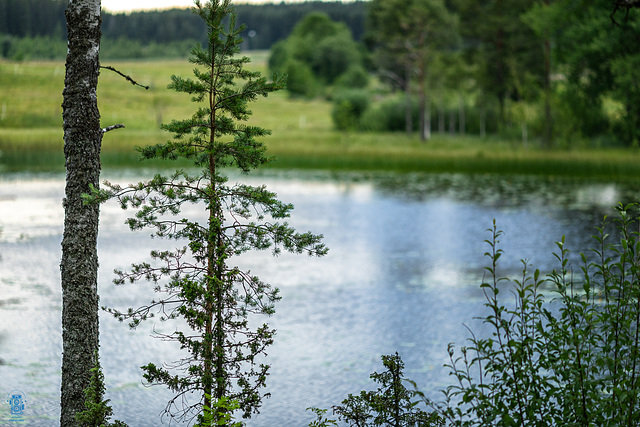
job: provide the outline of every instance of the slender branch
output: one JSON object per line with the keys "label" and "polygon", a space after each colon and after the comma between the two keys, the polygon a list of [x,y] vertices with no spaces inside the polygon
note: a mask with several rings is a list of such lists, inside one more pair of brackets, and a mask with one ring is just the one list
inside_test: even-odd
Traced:
{"label": "slender branch", "polygon": [[102,132],[105,133],[115,129],[122,128],[126,127],[125,126],[124,124],[115,124],[102,129]]}
{"label": "slender branch", "polygon": [[139,83],[134,80],[129,76],[124,74],[113,67],[109,66],[100,66],[100,68],[102,68],[110,70],[118,74],[123,77],[128,81],[135,86],[139,86],[142,87],[147,90],[149,89],[149,86],[145,86]]}
{"label": "slender branch", "polygon": [[615,20],[614,16],[616,12],[620,9],[626,9],[626,11],[624,19],[624,23],[627,23],[630,9],[633,8],[640,8],[640,0],[616,0],[614,3],[614,8],[610,16],[611,22],[617,26],[621,25]]}

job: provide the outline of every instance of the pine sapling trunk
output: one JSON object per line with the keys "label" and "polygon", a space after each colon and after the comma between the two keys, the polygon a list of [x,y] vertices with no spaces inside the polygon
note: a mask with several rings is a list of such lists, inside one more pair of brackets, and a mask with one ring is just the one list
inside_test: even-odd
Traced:
{"label": "pine sapling trunk", "polygon": [[[212,237],[211,230],[215,230],[215,221],[217,213],[215,195],[216,191],[215,176],[215,160],[212,150],[215,139],[215,110],[214,106],[215,98],[213,84],[209,91],[209,103],[211,112],[209,117],[211,129],[209,141],[208,169],[210,182],[210,190],[208,203],[209,211],[209,217],[208,222],[210,232],[208,236],[209,241],[207,247],[208,256],[207,265],[207,292],[205,308],[206,315],[205,342],[206,349],[204,355],[204,374],[207,379],[204,383],[204,404],[205,408],[212,408],[212,385],[213,379],[210,374],[212,371],[212,362],[219,351],[217,344],[214,354],[214,337],[213,328],[214,320],[219,318],[219,312],[217,305],[214,311],[214,304],[208,296],[216,295],[216,305],[219,304],[219,285],[215,290],[217,283],[216,254],[214,242],[210,241]],[[216,375],[216,400],[220,397],[217,381],[219,381],[219,375]],[[214,81],[214,64],[212,64],[210,77],[212,82]],[[215,336],[216,344],[218,341],[218,322],[216,322],[216,331]],[[219,361],[219,356],[215,358]],[[215,244],[217,246],[217,238]]]}

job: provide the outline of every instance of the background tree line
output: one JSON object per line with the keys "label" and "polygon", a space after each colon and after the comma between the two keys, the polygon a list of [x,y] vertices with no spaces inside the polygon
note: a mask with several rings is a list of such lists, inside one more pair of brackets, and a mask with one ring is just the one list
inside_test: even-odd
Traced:
{"label": "background tree line", "polygon": [[[301,94],[300,88],[324,86],[321,90],[313,89],[310,94],[322,93],[334,102],[334,121],[337,128],[345,130],[418,132],[423,141],[429,139],[433,129],[442,134],[473,134],[483,137],[492,134],[527,145],[531,140],[545,148],[593,145],[616,146],[638,146],[640,139],[640,109],[637,102],[640,96],[640,24],[636,11],[614,11],[613,2],[593,0],[581,2],[579,6],[569,0],[372,0],[367,3],[362,55],[349,55],[352,61],[333,72],[366,68],[375,78],[364,87],[351,80],[345,85],[340,77],[328,79],[318,65],[332,63],[338,56],[338,49],[324,49],[324,26],[311,25],[319,19],[306,16],[287,39],[272,46],[271,69],[294,77],[289,92]],[[308,34],[314,34],[315,43],[304,43]],[[352,43],[343,39],[340,45],[343,51]],[[300,75],[306,76],[306,82],[300,83]]]}
{"label": "background tree line", "polygon": [[[184,56],[194,41],[206,42],[206,26],[188,9],[171,9],[160,11],[146,11],[118,14],[103,12],[102,17],[103,46],[101,54],[102,58],[117,58],[122,59],[148,57]],[[66,55],[66,26],[64,12],[67,4],[66,0],[0,0],[0,57],[19,60],[32,58],[61,59]],[[243,49],[270,49],[274,43],[287,37],[296,23],[310,12],[324,12],[336,21],[345,23],[357,41],[364,35],[364,19],[367,3],[360,1],[348,3],[312,1],[294,4],[279,3],[258,5],[244,4],[235,5],[238,22],[247,26],[242,35],[244,39]]]}
{"label": "background tree line", "polygon": [[[271,49],[270,70],[288,74],[290,93],[295,96],[325,96],[333,102],[335,127],[346,130],[417,132],[426,140],[434,133],[445,134],[497,135],[527,144],[532,140],[546,147],[593,145],[637,146],[640,140],[640,108],[636,101],[640,95],[640,26],[636,11],[617,10],[612,24],[613,1],[587,0],[578,4],[569,0],[375,0],[344,3],[319,1],[291,4],[235,5],[239,23],[245,24],[243,49]],[[194,41],[204,41],[206,29],[188,10],[172,10],[103,15],[102,59],[182,57]],[[0,56],[16,60],[35,58],[64,58],[64,0],[0,0]],[[303,22],[312,14],[316,22]],[[319,13],[328,19],[317,19]]]}

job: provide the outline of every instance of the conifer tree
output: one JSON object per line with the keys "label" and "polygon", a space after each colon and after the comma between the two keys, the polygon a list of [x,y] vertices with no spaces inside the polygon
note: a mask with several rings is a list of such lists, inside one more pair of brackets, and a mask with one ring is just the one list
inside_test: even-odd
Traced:
{"label": "conifer tree", "polygon": [[[257,359],[273,341],[274,331],[266,323],[254,330],[249,325],[249,317],[258,314],[273,315],[275,302],[279,299],[278,290],[257,277],[233,264],[234,257],[250,250],[272,250],[275,256],[282,250],[320,256],[327,252],[319,234],[298,233],[285,221],[294,206],[278,201],[276,194],[263,187],[229,183],[223,168],[237,167],[245,173],[268,162],[265,144],[255,139],[270,134],[267,130],[244,123],[249,117],[248,103],[284,87],[284,79],[275,77],[270,83],[257,72],[246,71],[245,66],[250,58],[238,56],[241,40],[229,0],[211,0],[204,3],[196,0],[194,10],[208,25],[208,42],[206,46],[197,45],[192,49],[190,61],[196,65],[193,78],[172,77],[170,89],[191,95],[198,108],[191,118],[173,121],[162,127],[175,135],[169,142],[139,149],[143,159],[189,159],[196,168],[194,172],[179,170],[169,176],[156,175],[153,179],[123,188],[107,182],[102,190],[94,189],[92,199],[97,202],[117,197],[123,208],[137,207],[137,214],[127,221],[132,230],[152,227],[154,236],[186,242],[183,248],[172,251],[152,251],[153,262],[133,264],[129,271],[117,271],[116,284],[145,280],[153,283],[160,297],[141,307],[123,312],[113,309],[106,309],[121,320],[129,319],[131,328],[157,314],[162,320],[181,319],[186,328],[161,338],[177,341],[188,356],[176,362],[159,366],[151,362],[143,367],[145,379],[151,383],[167,385],[176,394],[166,407],[168,415],[181,419],[199,418],[200,422],[225,425],[229,415],[219,402],[237,401],[245,419],[258,412],[269,367]],[[202,208],[203,218],[179,218],[183,204],[196,204]]]}

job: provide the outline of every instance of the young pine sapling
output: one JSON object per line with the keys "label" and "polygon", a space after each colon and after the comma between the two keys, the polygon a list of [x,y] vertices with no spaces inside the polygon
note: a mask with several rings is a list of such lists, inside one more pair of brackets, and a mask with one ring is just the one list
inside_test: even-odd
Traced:
{"label": "young pine sapling", "polygon": [[[264,144],[255,139],[270,134],[267,130],[244,123],[249,117],[248,103],[284,87],[284,79],[275,77],[270,83],[257,72],[246,71],[247,57],[238,56],[241,40],[229,0],[212,0],[205,3],[196,0],[194,10],[206,23],[208,30],[207,46],[196,45],[192,50],[190,61],[196,65],[193,78],[173,77],[169,89],[189,94],[199,107],[190,119],[172,121],[162,127],[175,135],[172,141],[139,149],[143,159],[189,159],[196,168],[195,172],[179,170],[169,176],[157,175],[151,180],[124,187],[106,182],[104,190],[94,190],[93,200],[117,199],[123,208],[137,208],[136,216],[126,221],[132,230],[152,227],[155,236],[185,242],[185,246],[174,251],[154,251],[150,254],[155,262],[134,264],[129,271],[117,271],[116,284],[146,280],[152,282],[161,297],[141,307],[123,312],[107,309],[120,320],[128,319],[132,328],[159,313],[161,320],[182,319],[188,328],[161,337],[177,341],[189,355],[178,362],[161,366],[151,363],[143,367],[145,379],[150,383],[164,384],[176,394],[165,410],[171,416],[186,420],[197,416],[203,424],[226,425],[229,410],[218,402],[236,401],[245,418],[259,412],[269,365],[258,363],[257,359],[273,341],[274,331],[266,324],[252,330],[248,319],[255,314],[274,314],[274,304],[279,298],[277,289],[233,264],[234,257],[251,250],[271,249],[277,255],[281,250],[320,256],[328,252],[319,234],[298,233],[285,221],[294,206],[278,201],[276,194],[264,188],[241,184],[230,185],[223,169],[234,167],[247,172],[267,162]],[[184,204],[195,204],[201,207],[206,219],[179,218]],[[198,397],[196,402],[186,402],[192,392]]]}

